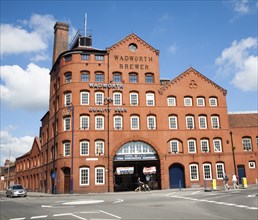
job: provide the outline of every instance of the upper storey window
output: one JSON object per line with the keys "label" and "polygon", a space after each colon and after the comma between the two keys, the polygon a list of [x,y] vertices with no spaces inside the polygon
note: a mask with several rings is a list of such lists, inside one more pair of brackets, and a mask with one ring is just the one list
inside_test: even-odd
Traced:
{"label": "upper storey window", "polygon": [[154,99],[154,93],[147,93],[146,96],[146,105],[149,106],[154,106],[155,104],[155,99],[154,101],[155,97]]}
{"label": "upper storey window", "polygon": [[129,73],[129,82],[132,83],[138,83],[138,74],[136,73]]}
{"label": "upper storey window", "polygon": [[145,76],[145,82],[149,84],[153,84],[154,82],[154,77],[152,73],[147,73]]}
{"label": "upper storey window", "polygon": [[72,73],[71,72],[67,72],[66,74],[65,72],[65,83],[71,83],[72,81]]}
{"label": "upper storey window", "polygon": [[95,60],[98,61],[103,61],[104,60],[104,56],[102,55],[95,55]]}
{"label": "upper storey window", "polygon": [[90,76],[89,72],[81,72],[81,81],[84,82],[90,81]]}
{"label": "upper storey window", "polygon": [[184,100],[184,106],[192,106],[192,97],[185,97]]}
{"label": "upper storey window", "polygon": [[67,62],[68,62],[72,60],[72,55],[68,55],[64,57],[66,63]]}
{"label": "upper storey window", "polygon": [[138,93],[130,93],[130,105],[137,106],[138,104]]}
{"label": "upper storey window", "polygon": [[96,72],[95,75],[95,81],[98,82],[104,82],[104,74],[99,72]]}
{"label": "upper storey window", "polygon": [[215,97],[211,97],[210,96],[209,101],[210,106],[215,106],[213,107],[217,106],[217,98]]}
{"label": "upper storey window", "polygon": [[113,81],[114,83],[118,83],[122,82],[122,77],[121,73],[117,72],[116,72],[114,73],[113,74]]}
{"label": "upper storey window", "polygon": [[137,48],[137,45],[133,43],[131,43],[128,47],[130,51],[135,52],[136,52]]}
{"label": "upper storey window", "polygon": [[176,97],[169,97],[168,96],[167,101],[168,106],[176,106]]}
{"label": "upper storey window", "polygon": [[202,97],[198,97],[197,100],[197,106],[205,106],[205,99]]}
{"label": "upper storey window", "polygon": [[90,59],[90,55],[88,54],[81,54],[81,60],[89,60]]}

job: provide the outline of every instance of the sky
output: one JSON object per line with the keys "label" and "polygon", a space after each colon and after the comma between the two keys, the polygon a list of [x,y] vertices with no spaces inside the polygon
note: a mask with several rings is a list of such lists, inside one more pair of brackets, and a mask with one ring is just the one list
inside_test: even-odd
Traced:
{"label": "sky", "polygon": [[154,48],[160,50],[160,75],[162,79],[173,79],[190,67],[192,67],[220,86],[227,90],[227,98],[228,112],[243,112],[257,111],[257,90],[258,85],[257,60],[257,16],[258,4],[257,0],[201,0],[165,0],[139,1],[135,0],[127,1],[120,0],[112,1],[89,1],[45,0],[23,1],[1,0],[0,17],[0,50],[1,54],[0,77],[1,124],[0,129],[0,164],[3,165],[6,159],[14,160],[30,150],[35,136],[39,136],[39,131],[41,124],[41,119],[48,110],[49,90],[49,74],[52,64],[54,25],[57,21],[69,23],[69,39],[71,40],[79,28],[84,31],[84,18],[87,13],[87,30],[92,32],[93,40],[93,47],[103,49],[110,47],[130,34],[134,33]]}

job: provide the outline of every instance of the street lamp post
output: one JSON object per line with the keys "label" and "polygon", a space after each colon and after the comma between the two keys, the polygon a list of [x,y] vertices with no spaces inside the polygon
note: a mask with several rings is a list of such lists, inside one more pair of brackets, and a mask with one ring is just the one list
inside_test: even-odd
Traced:
{"label": "street lamp post", "polygon": [[74,107],[72,104],[68,106],[68,110],[71,111],[72,115],[72,133],[71,148],[72,148],[71,155],[71,168],[70,183],[70,193],[73,194],[73,183],[74,185],[73,178],[73,173],[74,157]]}
{"label": "street lamp post", "polygon": [[235,149],[233,142],[232,131],[230,131],[231,142],[232,146],[232,152],[234,167],[234,171],[235,173],[233,174],[237,175],[236,172],[236,168],[235,155],[234,153]]}

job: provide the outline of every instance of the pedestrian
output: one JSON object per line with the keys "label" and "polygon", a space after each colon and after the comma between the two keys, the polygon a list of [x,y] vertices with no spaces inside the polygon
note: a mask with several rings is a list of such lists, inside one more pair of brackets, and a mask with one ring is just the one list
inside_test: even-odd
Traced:
{"label": "pedestrian", "polygon": [[223,174],[223,178],[224,186],[225,190],[229,190],[230,189],[228,183],[229,178],[228,177],[226,173]]}
{"label": "pedestrian", "polygon": [[234,174],[233,173],[232,180],[232,181],[234,189],[235,189],[239,188],[237,178],[238,177]]}

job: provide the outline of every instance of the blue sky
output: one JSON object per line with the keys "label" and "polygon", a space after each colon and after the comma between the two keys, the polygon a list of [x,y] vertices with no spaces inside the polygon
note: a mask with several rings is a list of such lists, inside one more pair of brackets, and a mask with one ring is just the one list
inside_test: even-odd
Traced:
{"label": "blue sky", "polygon": [[160,51],[160,72],[161,78],[172,79],[183,72],[191,66],[204,75],[228,91],[227,100],[229,112],[250,111],[257,111],[257,18],[258,3],[254,0],[208,1],[181,0],[175,1],[97,1],[54,1],[14,1],[10,0],[6,1],[1,0],[1,43],[1,73],[0,77],[1,105],[1,126],[0,130],[1,146],[1,164],[8,158],[14,159],[30,150],[34,137],[39,135],[40,120],[48,109],[49,87],[49,73],[52,63],[53,27],[56,21],[68,22],[70,26],[70,38],[72,38],[77,30],[84,28],[84,16],[87,12],[87,30],[91,30],[93,35],[93,47],[103,49],[111,46],[133,32],[152,46]]}

